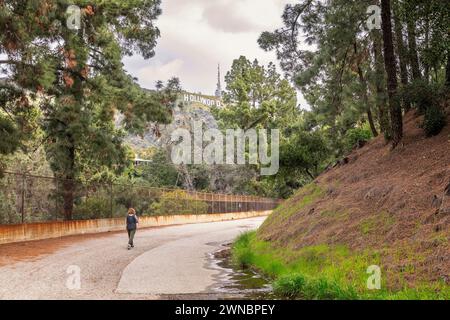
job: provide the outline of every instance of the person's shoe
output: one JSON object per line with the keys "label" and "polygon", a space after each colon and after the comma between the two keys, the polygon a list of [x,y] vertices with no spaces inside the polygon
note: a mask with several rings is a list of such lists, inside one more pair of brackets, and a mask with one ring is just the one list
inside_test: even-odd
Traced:
{"label": "person's shoe", "polygon": [[128,245],[127,249],[130,250],[132,246],[130,245]]}
{"label": "person's shoe", "polygon": [[134,245],[131,245],[131,248],[134,248]]}

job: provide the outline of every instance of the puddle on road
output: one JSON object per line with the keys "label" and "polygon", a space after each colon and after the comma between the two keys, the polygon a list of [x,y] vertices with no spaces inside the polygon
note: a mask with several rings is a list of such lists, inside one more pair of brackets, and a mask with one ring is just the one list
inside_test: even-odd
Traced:
{"label": "puddle on road", "polygon": [[252,299],[256,300],[265,299],[275,299],[269,280],[252,270],[248,269],[243,270],[235,268],[231,260],[231,250],[228,243],[222,249],[210,254],[211,268],[221,271],[217,277],[216,282],[212,289],[215,294],[223,295],[224,299]]}
{"label": "puddle on road", "polygon": [[[233,300],[237,299],[252,300],[273,300],[278,298],[273,292],[272,288],[268,279],[249,269],[243,270],[237,268],[232,264],[230,244],[224,244],[220,250],[208,254],[208,260],[206,267],[209,269],[217,270],[218,274],[214,276],[215,284],[210,287],[204,292],[192,294],[180,294],[160,295],[160,299],[171,300],[187,299],[192,300]],[[220,243],[214,242],[206,244],[214,246],[220,245]]]}

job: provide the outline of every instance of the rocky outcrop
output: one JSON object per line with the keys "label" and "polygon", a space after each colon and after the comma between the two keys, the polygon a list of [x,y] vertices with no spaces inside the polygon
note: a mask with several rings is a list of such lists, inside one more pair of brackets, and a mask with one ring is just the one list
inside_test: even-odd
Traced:
{"label": "rocky outcrop", "polygon": [[217,121],[206,107],[193,105],[186,106],[178,106],[174,108],[172,124],[164,125],[158,125],[155,131],[155,124],[150,125],[149,127],[142,136],[132,135],[128,135],[125,140],[132,148],[137,150],[152,147],[158,147],[167,148],[171,143],[171,135],[175,129],[183,128],[193,132],[192,126],[194,121],[203,122],[204,129],[218,129]]}

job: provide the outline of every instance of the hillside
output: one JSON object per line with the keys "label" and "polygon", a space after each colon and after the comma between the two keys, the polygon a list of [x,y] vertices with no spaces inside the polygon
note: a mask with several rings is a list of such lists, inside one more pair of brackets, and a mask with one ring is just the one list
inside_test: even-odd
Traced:
{"label": "hillside", "polygon": [[[175,129],[185,128],[192,132],[193,121],[202,122],[207,129],[218,129],[217,121],[211,113],[209,107],[203,104],[194,102],[183,102],[182,104],[179,97],[179,101],[173,109],[173,118],[171,123],[167,125],[158,125],[158,134],[155,133],[153,125],[149,128],[141,135],[128,134],[125,138],[125,142],[135,150],[140,150],[152,147],[168,148],[172,144],[171,139],[171,135]],[[116,119],[116,125],[120,127],[121,118]]]}
{"label": "hillside", "polygon": [[[341,266],[346,278],[352,281],[364,274],[370,263],[381,266],[383,285],[391,291],[396,291],[406,287],[415,288],[423,283],[444,285],[447,291],[450,272],[449,229],[450,217],[450,126],[446,126],[438,136],[426,138],[420,126],[422,119],[411,112],[405,116],[405,134],[403,145],[392,151],[380,136],[363,147],[354,151],[338,165],[322,174],[311,184],[300,190],[276,210],[266,221],[257,234],[258,241],[270,241],[270,246],[275,250],[281,249],[286,250],[284,254],[276,254],[282,261],[289,263],[304,256],[304,260],[319,264],[314,270],[318,273],[330,263],[338,270]],[[348,256],[364,256],[364,263],[356,270],[344,265]],[[336,248],[345,248],[345,254],[341,256]]]}

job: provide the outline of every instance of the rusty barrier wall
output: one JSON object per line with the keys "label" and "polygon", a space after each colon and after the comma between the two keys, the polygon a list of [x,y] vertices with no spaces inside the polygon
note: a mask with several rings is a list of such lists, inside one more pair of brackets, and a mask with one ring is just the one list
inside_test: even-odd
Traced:
{"label": "rusty barrier wall", "polygon": [[[0,225],[0,244],[55,238],[72,235],[77,235],[99,233],[125,230],[125,217],[121,218],[99,219],[84,220],[62,221],[44,222],[21,224]],[[255,217],[260,216],[268,216],[273,210],[267,210],[265,211],[256,211],[225,213],[203,214],[179,215],[149,216],[144,216],[140,217],[139,228],[145,228],[163,226],[198,223],[215,222]]]}

